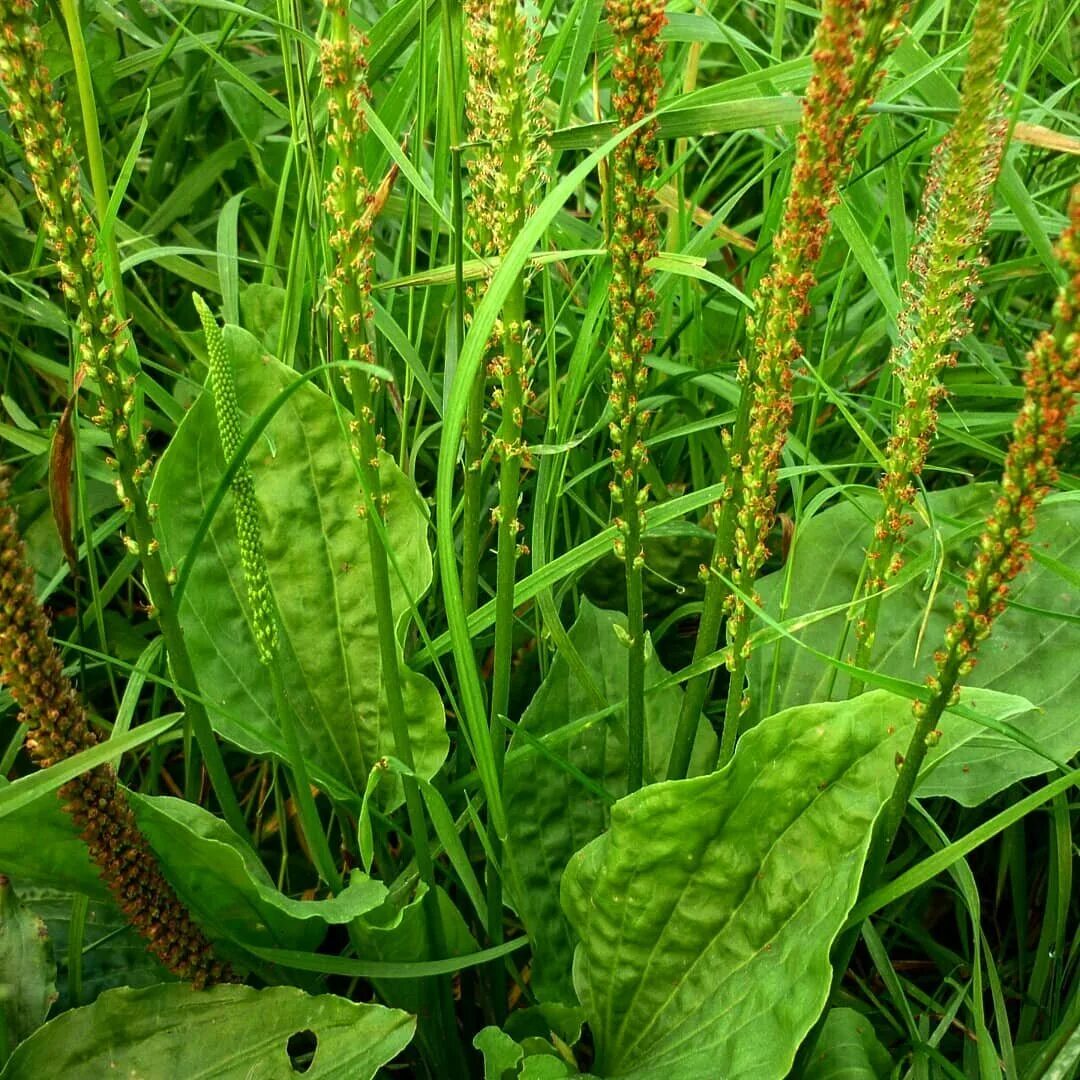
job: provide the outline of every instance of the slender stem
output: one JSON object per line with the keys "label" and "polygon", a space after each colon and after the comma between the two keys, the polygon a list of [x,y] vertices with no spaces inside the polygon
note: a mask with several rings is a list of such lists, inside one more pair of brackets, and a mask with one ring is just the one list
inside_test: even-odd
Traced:
{"label": "slender stem", "polygon": [[[883,593],[876,589],[867,599],[863,610],[859,613],[860,625],[854,662],[860,668],[869,669],[873,652]],[[877,545],[881,556],[877,565],[888,565],[892,560],[896,545],[895,540],[891,538]],[[852,675],[849,682],[848,697],[855,697],[862,693],[865,687],[865,681],[857,675]]]}
{"label": "slender stem", "polygon": [[89,899],[84,893],[74,893],[71,899],[71,912],[69,926],[67,954],[68,970],[67,974],[69,998],[73,1007],[77,1007],[83,1004],[84,978],[83,954],[89,903]]}
{"label": "slender stem", "polygon": [[[608,291],[612,330],[609,350],[612,459],[614,475],[609,488],[616,510],[614,521],[619,533],[614,552],[624,562],[627,618],[627,791],[634,792],[644,783],[645,719],[645,653],[643,516],[650,486],[641,479],[650,466],[643,434],[650,415],[641,407],[649,376],[647,359],[653,347],[658,308],[649,262],[659,249],[660,227],[654,208],[653,178],[659,167],[656,120],[639,127],[614,150],[604,186],[609,195],[612,213],[606,235],[612,270]],[[638,124],[656,110],[663,79],[662,64],[666,48],[660,37],[667,18],[661,0],[607,1],[606,16],[614,34],[612,111],[620,128]]]}
{"label": "slender stem", "polygon": [[[366,514],[373,583],[373,594],[379,638],[380,662],[388,716],[397,757],[411,770],[416,767],[404,705],[401,680],[399,651],[392,604],[389,563],[382,537],[371,514],[381,512],[382,486],[377,464],[378,447],[373,426],[363,422],[359,426],[359,465],[362,481],[370,503]],[[433,893],[435,881],[426,820],[419,788],[414,777],[404,776],[403,783],[410,828],[421,878]],[[367,375],[353,371],[350,375],[350,383],[358,414],[370,414],[370,389]]]}
{"label": "slender stem", "polygon": [[483,372],[479,372],[471,388],[466,419],[465,444],[466,468],[464,482],[462,526],[463,530],[462,549],[462,593],[466,613],[470,614],[477,608],[479,591],[479,568],[481,553],[484,472],[483,465],[483,444],[484,440],[483,419],[486,408]]}
{"label": "slender stem", "polygon": [[[524,403],[522,328],[524,320],[524,286],[520,277],[512,289],[503,308],[505,374],[502,385],[502,421],[498,437],[502,453],[499,478],[499,505],[497,511],[497,554],[494,658],[489,721],[496,774],[501,784],[505,754],[506,731],[501,718],[508,715],[515,615],[514,600],[520,525],[517,515],[521,478],[521,419]],[[493,945],[503,941],[503,888],[500,874],[492,870],[487,877],[488,935]],[[491,970],[491,993],[496,1019],[500,1020],[506,997],[506,974],[502,963],[496,963]],[[501,855],[502,842],[495,829],[489,829],[489,841],[495,859]]]}
{"label": "slender stem", "polygon": [[[482,369],[476,374],[470,394],[466,420],[465,443],[465,468],[462,525],[462,594],[466,614],[475,610],[478,601],[483,481],[483,420],[486,406],[484,373]],[[463,272],[464,208],[461,186],[461,149],[455,145],[452,152],[453,168],[453,259],[455,270],[455,296],[454,315],[459,346],[463,338],[465,290]]]}
{"label": "slender stem", "polygon": [[[87,153],[99,229],[104,226],[109,200],[109,187],[97,119],[95,96],[78,7],[76,0],[61,0],[61,9],[67,29],[78,90]],[[114,229],[108,232],[105,256],[116,309],[122,318],[125,309],[118,251]]]}
{"label": "slender stem", "polygon": [[[703,607],[693,655],[693,663],[703,661],[715,651],[718,645],[730,589],[721,576],[710,570],[730,567],[733,558],[736,499],[733,489],[726,500],[721,503],[716,514],[717,530],[709,568],[704,568],[707,576]],[[713,672],[706,672],[692,678],[687,685],[681,705],[667,773],[667,779],[681,779],[686,777],[702,711],[707,701],[714,677]],[[744,387],[738,409],[732,446],[739,447],[745,445],[749,411],[749,389]],[[733,486],[737,486],[738,476],[735,472]]]}
{"label": "slender stem", "polygon": [[[447,942],[442,919],[423,799],[413,772],[415,762],[404,704],[399,663],[399,653],[392,602],[389,562],[382,536],[373,515],[381,512],[382,490],[378,467],[378,446],[373,423],[360,422],[359,468],[369,502],[367,509],[367,536],[371,562],[373,593],[379,638],[380,668],[396,755],[411,772],[402,777],[408,823],[420,879],[426,887],[423,903],[426,931],[430,946],[438,959],[447,956]],[[456,1031],[450,982],[440,977],[434,999],[445,1049],[449,1053],[457,1074],[464,1074],[463,1054]],[[349,378],[357,415],[363,417],[371,416],[371,390],[367,375],[353,371]]]}
{"label": "slender stem", "polygon": [[[644,704],[645,682],[645,632],[643,590],[643,568],[638,559],[627,557],[625,561],[627,606],[627,631],[630,638],[628,661],[627,706],[628,767],[627,790],[631,792],[638,790],[644,782],[645,711]],[[626,541],[630,551],[638,551],[641,541],[641,514],[629,515],[627,523]]]}
{"label": "slender stem", "polygon": [[497,584],[495,602],[495,646],[490,709],[490,728],[495,747],[496,765],[500,775],[504,756],[505,734],[500,718],[507,715],[511,668],[513,656],[514,596],[520,525],[517,517],[521,478],[521,418],[524,405],[524,391],[521,375],[524,358],[520,329],[524,318],[524,286],[520,278],[511,290],[503,309],[504,330],[503,343],[507,372],[502,385],[502,419],[497,439],[501,452],[499,479],[499,506],[496,514],[497,534]]}
{"label": "slender stem", "polygon": [[746,659],[743,652],[749,632],[747,625],[744,623],[739,626],[735,640],[731,643],[731,649],[734,656],[734,663],[729,672],[729,680],[718,760],[718,767],[722,768],[731,760],[739,732],[740,723],[745,704]]}

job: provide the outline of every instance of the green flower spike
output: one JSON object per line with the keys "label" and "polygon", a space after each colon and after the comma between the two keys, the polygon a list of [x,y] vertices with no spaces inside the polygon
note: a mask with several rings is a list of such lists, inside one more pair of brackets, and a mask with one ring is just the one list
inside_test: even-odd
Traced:
{"label": "green flower spike", "polygon": [[[235,517],[241,561],[260,660],[267,666],[275,661],[278,641],[276,614],[261,537],[261,529],[252,470],[246,461],[239,465],[232,483]],[[210,384],[214,399],[221,443],[226,465],[235,456],[241,440],[240,416],[232,368],[221,327],[201,296],[193,293],[193,300],[203,325],[207,346]]]}

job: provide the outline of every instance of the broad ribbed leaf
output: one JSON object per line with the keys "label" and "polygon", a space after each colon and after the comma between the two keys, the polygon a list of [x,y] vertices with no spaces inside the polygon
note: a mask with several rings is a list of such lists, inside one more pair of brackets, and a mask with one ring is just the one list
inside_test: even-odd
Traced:
{"label": "broad ribbed leaf", "polygon": [[27,1037],[42,1024],[56,998],[56,968],[45,924],[40,915],[22,903],[9,879],[0,874],[0,1037],[4,1046],[11,1048]]}
{"label": "broad ribbed leaf", "polygon": [[[414,896],[394,894],[378,909],[368,913],[350,927],[350,936],[360,956],[370,960],[405,963],[434,959],[427,922],[426,888],[420,884]],[[449,1048],[439,1043],[446,1036],[438,1021],[438,995],[444,991],[435,979],[372,979],[379,999],[389,1005],[415,1014],[420,1018],[415,1039],[429,1061],[438,1062],[447,1058]],[[447,956],[463,956],[476,951],[479,946],[469,931],[460,912],[446,893],[439,887],[437,891]]]}
{"label": "broad ribbed leaf", "polygon": [[148,952],[146,941],[127,922],[113,901],[90,900],[86,907],[85,921],[82,927],[84,947],[81,976],[81,1002],[71,1000],[68,963],[74,895],[47,887],[19,882],[19,892],[24,902],[45,921],[56,964],[58,997],[55,1012],[64,1011],[80,1003],[92,1001],[105,990],[120,987],[140,988],[176,979]]}
{"label": "broad ribbed leaf", "polygon": [[[55,791],[46,791],[4,818],[0,833],[0,872],[22,882],[31,881],[74,892],[81,892],[97,900],[108,901],[109,893],[68,815],[64,813]],[[0,776],[0,789],[25,785],[35,773],[30,776],[10,783]],[[32,843],[27,842],[28,837],[34,838]]]}
{"label": "broad ribbed leaf", "polygon": [[487,1027],[478,1032],[472,1043],[484,1055],[484,1080],[562,1080],[569,1077],[585,1077],[578,1070],[562,1057],[551,1043],[539,1038],[527,1038],[520,1043],[499,1028]]}
{"label": "broad ribbed leaf", "polygon": [[473,1040],[473,1046],[482,1053],[484,1064],[484,1080],[502,1080],[506,1077],[517,1077],[518,1068],[524,1057],[524,1051],[516,1041],[500,1029],[492,1025],[482,1029]]}
{"label": "broad ribbed leaf", "polygon": [[[1066,761],[1080,749],[1080,719],[1074,700],[1080,677],[1080,586],[1080,501],[1053,498],[1040,508],[1033,543],[1036,560],[1015,583],[1009,600],[1015,604],[997,622],[967,683],[1024,697],[1042,710],[1024,718],[1023,731],[1051,755]],[[997,492],[993,485],[974,485],[929,494],[934,529],[914,528],[906,552],[907,568],[926,570],[882,602],[872,665],[879,671],[921,683],[930,670],[963,585],[959,581],[970,559],[975,531]],[[790,567],[762,579],[758,586],[765,607],[774,617],[791,618],[849,602],[855,594],[872,521],[880,503],[876,496],[868,496],[827,509],[798,530]],[[920,793],[941,794],[971,806],[1025,777],[1045,772],[1051,767],[1046,759],[997,733],[984,732],[939,767]],[[758,711],[769,709],[769,686],[776,672],[772,710],[846,695],[848,679],[788,640],[756,650],[752,660],[753,702]],[[854,647],[843,613],[798,630],[799,640],[825,653],[850,658]],[[937,560],[944,549],[945,561],[939,581]],[[787,588],[787,602],[782,612],[778,601]],[[969,529],[959,541],[950,543],[966,525]]]}
{"label": "broad ribbed leaf", "polygon": [[575,957],[574,982],[596,1040],[598,1076],[693,1080],[706,1076],[775,1080],[786,1075],[798,1046],[825,1004],[830,981],[829,950],[856,898],[871,829],[896,779],[895,755],[903,750],[913,727],[910,701],[877,690],[849,702],[805,706],[772,716],[744,735],[730,765],[713,775],[646,787],[613,807],[610,830],[575,856],[563,877],[563,905],[580,942]]}
{"label": "broad ribbed leaf", "polygon": [[198,806],[172,797],[149,797],[128,793],[140,828],[154,849],[171,884],[211,938],[259,947],[314,950],[322,941],[328,924],[343,924],[378,907],[387,898],[386,886],[357,871],[351,874],[348,885],[337,897],[316,901],[294,900],[282,894],[250,849],[236,836],[225,822]]}
{"label": "broad ribbed leaf", "polygon": [[833,1008],[829,1012],[814,1054],[804,1074],[803,1080],[888,1080],[892,1073],[893,1063],[888,1052],[879,1041],[872,1025],[866,1017],[850,1008]]}
{"label": "broad ribbed leaf", "polygon": [[[570,973],[574,943],[558,900],[562,872],[573,853],[606,829],[610,803],[535,748],[524,760],[507,763],[505,796],[509,828],[507,851],[515,870],[516,904],[530,936],[533,955],[532,989],[542,1001],[575,1002]],[[625,626],[624,615],[598,609],[585,600],[568,635],[595,683],[605,707],[626,699],[628,652],[616,637],[615,626]],[[625,710],[621,708],[551,750],[616,799],[626,793],[627,741]],[[575,676],[564,656],[558,655],[521,719],[521,728],[535,739],[545,736],[601,710],[601,706]],[[683,692],[676,687],[646,695],[646,777],[658,780],[665,772]],[[691,767],[693,776],[715,759],[716,738],[708,724],[702,720]],[[646,664],[646,686],[652,685],[668,674],[653,654]],[[531,740],[516,733],[509,746],[512,751],[530,746]]]}
{"label": "broad ribbed leaf", "polygon": [[[394,749],[384,698],[366,525],[357,512],[364,500],[346,433],[330,399],[310,383],[293,394],[272,421],[250,456],[261,513],[265,554],[282,624],[281,665],[287,694],[298,718],[302,748],[311,776],[336,797],[358,802],[373,763]],[[256,653],[239,554],[230,495],[224,501],[196,558],[179,612],[202,692],[213,704],[211,719],[221,734],[250,751],[286,757],[269,682]],[[160,463],[151,498],[159,505],[159,535],[167,564],[181,564],[224,468],[211,395],[205,391],[184,419]],[[425,510],[412,483],[386,458],[380,470],[388,503],[386,522],[390,550],[405,582],[392,573],[393,605],[400,618],[431,583],[432,567]],[[442,703],[434,684],[402,663],[403,690],[417,773],[429,778],[439,769],[448,749]],[[252,420],[296,375],[263,353],[256,338],[232,325],[224,332],[233,363],[241,412]],[[384,806],[401,800],[401,780],[388,773],[379,790]]]}
{"label": "broad ribbed leaf", "polygon": [[94,1004],[67,1012],[43,1027],[18,1047],[0,1076],[4,1080],[37,1080],[48,1075],[73,1080],[99,1080],[106,1076],[137,1077],[141,1080],[248,1080],[286,1080],[297,1075],[288,1052],[289,1038],[309,1031],[316,1039],[314,1058],[303,1074],[310,1080],[368,1080],[409,1043],[415,1022],[407,1014],[375,1005],[354,1003],[333,995],[310,996],[294,988],[278,987],[262,990],[230,985],[198,992],[185,985],[171,984],[140,990],[118,989],[104,992]]}

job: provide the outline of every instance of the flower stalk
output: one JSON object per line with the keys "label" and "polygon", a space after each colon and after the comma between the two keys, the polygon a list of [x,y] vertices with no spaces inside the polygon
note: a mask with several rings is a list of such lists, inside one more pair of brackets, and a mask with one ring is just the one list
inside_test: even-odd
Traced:
{"label": "flower stalk", "polygon": [[[470,178],[470,240],[478,252],[486,256],[504,256],[530,217],[547,153],[536,53],[537,34],[516,0],[470,0],[466,5],[465,53],[468,70],[466,112],[475,149],[468,159]],[[518,536],[523,529],[519,516],[522,472],[532,464],[524,433],[525,415],[534,398],[531,386],[533,328],[526,317],[526,280],[524,272],[513,282],[492,335],[492,355],[486,374],[494,383],[490,403],[500,417],[491,448],[499,463],[498,482],[499,500],[490,517],[496,533],[496,574],[493,666],[489,706],[489,724],[496,775],[501,781],[506,744],[503,718],[507,715],[514,649],[514,592],[519,558],[529,552]],[[466,427],[465,605],[476,603],[477,526],[482,470],[482,418],[484,410],[484,376],[479,373],[470,401]],[[493,872],[488,874],[488,935],[493,944],[503,941],[503,902],[501,877]],[[500,964],[493,967],[490,994],[496,1014],[500,1017],[506,1000],[505,973]],[[492,827],[489,843],[498,854],[502,841]]]}
{"label": "flower stalk", "polygon": [[[320,67],[329,110],[328,146],[336,156],[324,203],[330,226],[329,243],[334,258],[328,282],[330,313],[350,364],[370,366],[373,362],[372,329],[374,313],[370,297],[373,272],[372,228],[378,208],[364,171],[362,137],[366,128],[365,111],[369,95],[367,84],[366,39],[350,22],[346,4],[329,1],[330,35],[320,40]],[[390,568],[381,530],[389,496],[383,492],[379,469],[383,438],[378,429],[375,408],[383,384],[375,374],[354,366],[349,372],[348,381],[353,403],[354,454],[367,501],[357,509],[366,522],[380,650],[380,668],[396,755],[409,770],[402,778],[408,822],[419,875],[426,888],[424,906],[429,943],[439,958],[447,953],[424,805],[413,771],[414,759],[403,697],[394,614],[392,606]],[[441,980],[436,1005],[446,1051],[459,1046],[454,1027],[449,984]]]}
{"label": "flower stalk", "polygon": [[[235,979],[228,966],[215,958],[212,946],[167,881],[154,853],[141,833],[112,766],[101,765],[64,784],[57,792],[65,811],[70,814],[99,872],[128,922],[147,940],[147,948],[168,970],[198,987]],[[77,692],[64,673],[62,662],[51,641],[48,620],[34,595],[34,578],[17,525],[16,513],[8,500],[8,477],[0,470],[0,684],[6,687],[20,708],[19,719],[30,730],[25,745],[36,765],[45,769],[101,742],[91,724]]]}
{"label": "flower stalk", "polygon": [[[365,129],[364,110],[367,100],[365,39],[349,21],[346,7],[331,6],[332,34],[321,42],[321,67],[324,86],[329,95],[330,130],[327,143],[338,156],[327,189],[325,207],[330,220],[329,244],[336,258],[328,282],[332,318],[344,345],[349,363],[372,365],[371,324],[374,316],[370,300],[373,252],[371,243],[372,197],[363,168],[361,139]],[[356,419],[352,425],[358,466],[369,504],[358,508],[367,523],[372,563],[383,672],[396,754],[411,770],[414,761],[404,710],[390,593],[389,564],[373,514],[385,514],[388,497],[382,491],[378,460],[383,444],[374,409],[382,384],[378,376],[354,368],[348,375]],[[408,813],[419,865],[427,861],[426,824],[416,782],[406,777],[404,783]]]}
{"label": "flower stalk", "polygon": [[[939,405],[945,394],[939,372],[957,362],[950,346],[969,330],[967,313],[979,278],[980,250],[988,227],[992,197],[1004,143],[1004,93],[997,76],[1006,41],[1005,28],[1011,0],[980,0],[976,10],[968,63],[964,73],[959,111],[952,129],[935,150],[917,229],[918,239],[912,254],[909,279],[904,285],[905,311],[891,362],[901,387],[902,401],[886,451],[886,469],[879,484],[882,506],[867,553],[862,588],[863,605],[856,626],[856,666],[867,668],[871,661],[882,592],[904,564],[899,552],[911,523],[916,480],[921,474],[936,432]],[[850,696],[862,692],[863,680],[852,678]]]}
{"label": "flower stalk", "polygon": [[[653,206],[651,182],[657,168],[657,122],[645,123],[616,147],[608,174],[613,206],[609,244],[612,266],[609,294],[612,328],[610,359],[612,378],[610,394],[613,478],[610,484],[611,499],[617,508],[615,554],[624,562],[627,612],[628,682],[627,686],[628,792],[640,789],[644,777],[645,707],[645,635],[643,589],[644,552],[641,540],[649,488],[640,477],[649,457],[642,437],[649,415],[639,406],[649,378],[646,358],[653,347],[653,333],[657,315],[650,262],[658,252],[660,228]],[[618,126],[624,129],[638,123],[655,111],[663,78],[661,66],[665,50],[659,36],[666,22],[663,0],[608,0],[605,14],[615,36],[613,75],[616,87],[612,102]]]}
{"label": "flower stalk", "polygon": [[154,507],[147,502],[144,485],[151,468],[139,419],[134,374],[124,374],[126,356],[135,351],[126,321],[120,316],[115,296],[105,285],[94,224],[83,200],[80,171],[61,103],[56,97],[43,61],[44,46],[30,0],[0,0],[0,83],[7,92],[9,114],[20,139],[28,169],[42,212],[42,230],[59,268],[61,293],[76,312],[77,355],[80,368],[96,381],[100,397],[95,422],[109,433],[114,455],[106,460],[117,475],[117,494],[130,519],[125,543],[140,559],[153,612],[164,637],[178,690],[224,816],[239,836],[247,837],[246,825],[204,707],[196,692],[197,685],[153,527]]}
{"label": "flower stalk", "polygon": [[1080,392],[1080,184],[1072,190],[1069,225],[1059,241],[1058,255],[1068,275],[1054,305],[1054,326],[1038,337],[1026,360],[1024,401],[1015,419],[1003,469],[1001,492],[978,541],[976,555],[967,575],[966,597],[957,603],[954,621],[946,632],[944,648],[935,655],[936,671],[927,681],[932,697],[915,705],[916,727],[906,753],[900,758],[897,782],[883,815],[876,849],[878,873],[896,837],[928,749],[943,737],[937,725],[945,710],[957,701],[959,682],[974,669],[979,648],[1006,607],[1011,583],[1031,560],[1029,539],[1035,527],[1035,512],[1058,478],[1057,458],[1066,440],[1067,426]]}
{"label": "flower stalk", "polygon": [[[539,83],[536,77],[536,34],[516,0],[470,0],[466,7],[465,49],[469,75],[466,110],[476,150],[470,157],[470,233],[473,244],[481,255],[504,256],[529,219],[546,155]],[[517,560],[528,551],[518,538],[523,526],[518,517],[522,470],[532,464],[524,433],[525,414],[534,397],[531,387],[533,329],[526,317],[526,279],[520,275],[509,292],[493,336],[493,354],[487,373],[495,383],[490,402],[500,417],[492,448],[499,461],[499,503],[491,515],[497,538],[495,648],[490,707],[490,728],[495,748],[496,765],[501,774],[506,735],[501,718],[507,714],[513,647],[514,612],[513,599]],[[477,432],[476,394],[468,426],[474,440]],[[481,464],[475,447],[467,468],[476,474]]]}
{"label": "flower stalk", "polygon": [[[754,583],[768,554],[767,539],[775,518],[778,470],[793,410],[792,391],[793,369],[803,354],[796,333],[809,312],[809,293],[816,280],[814,271],[830,229],[829,213],[839,200],[839,188],[850,169],[872,98],[883,76],[882,63],[896,43],[900,5],[896,0],[827,0],[814,40],[812,72],[803,105],[790,190],[773,246],[773,259],[754,296],[754,314],[747,322],[748,347],[739,367],[740,398],[733,432],[726,440],[730,463],[725,496],[713,508],[716,539],[710,565],[701,569],[707,585],[693,661],[702,661],[715,651],[725,615],[728,620],[729,685],[720,750],[721,766],[733,753],[740,719],[748,704],[744,688],[749,649],[749,621],[744,596],[753,596]],[[680,713],[668,774],[669,778],[685,777],[700,714],[710,692],[712,674],[703,674],[689,682]]]}

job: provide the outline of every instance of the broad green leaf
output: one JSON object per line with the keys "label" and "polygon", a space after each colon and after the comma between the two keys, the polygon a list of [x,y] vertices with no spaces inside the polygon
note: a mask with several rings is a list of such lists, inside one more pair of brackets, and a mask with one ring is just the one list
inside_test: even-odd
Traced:
{"label": "broad green leaf", "polygon": [[804,1074],[804,1080],[888,1080],[892,1072],[893,1062],[888,1052],[879,1041],[869,1020],[861,1014],[849,1008],[833,1008],[829,1012],[814,1054]]}
{"label": "broad green leaf", "polygon": [[[625,710],[619,710],[587,727],[575,739],[551,751],[592,783],[592,789],[542,752],[507,765],[503,791],[509,822],[506,852],[512,863],[517,893],[513,899],[529,933],[533,950],[532,988],[542,1001],[575,1002],[570,974],[574,942],[559,903],[560,878],[571,855],[607,828],[610,802],[626,793],[627,741]],[[511,751],[526,746],[574,721],[626,700],[628,652],[615,635],[625,624],[625,617],[584,602],[569,635],[601,696],[600,702],[581,684],[562,655],[558,655],[523,716],[510,745]],[[674,687],[646,696],[646,776],[651,782],[664,776],[683,691]],[[716,736],[704,720],[695,745],[692,771],[699,774],[715,758]],[[653,654],[646,665],[646,687],[659,681],[668,674]],[[609,793],[607,800],[597,788]]]}
{"label": "broad green leaf", "polygon": [[585,1017],[579,1005],[568,1006],[557,1003],[545,1003],[535,1006],[516,1009],[507,1016],[505,1027],[507,1033],[524,1044],[529,1040],[541,1039],[549,1045],[558,1041],[569,1047],[577,1044],[581,1038]]}
{"label": "broad green leaf", "polygon": [[243,287],[239,296],[239,304],[243,326],[256,338],[267,352],[274,353],[278,345],[285,300],[285,290],[277,286],[254,282]]}
{"label": "broad green leaf", "polygon": [[535,1053],[525,1057],[519,1076],[519,1080],[559,1080],[570,1077],[581,1077],[580,1073],[566,1062],[552,1053]]}
{"label": "broad green leaf", "polygon": [[[68,815],[64,813],[54,791],[39,791],[37,797],[4,818],[0,831],[0,872],[21,882],[30,881],[69,891],[84,893],[91,898],[104,901],[109,899],[109,893],[89,857],[85,843],[81,840]],[[9,791],[29,782],[38,774],[32,775],[10,783],[0,776],[0,791]],[[28,843],[26,837],[33,837],[33,843]]]}
{"label": "broad green leaf", "polygon": [[567,1077],[579,1077],[583,1075],[559,1054],[553,1045],[542,1038],[529,1037],[519,1042],[501,1029],[489,1026],[481,1030],[473,1040],[473,1045],[480,1050],[484,1060],[484,1080],[555,1080]]}
{"label": "broad green leaf", "polygon": [[84,925],[81,982],[81,1001],[71,1001],[69,981],[69,951],[74,894],[40,885],[19,882],[20,896],[46,922],[56,964],[59,995],[56,1007],[58,1012],[93,1000],[105,990],[122,986],[138,988],[173,980],[173,976],[148,952],[146,942],[127,922],[113,901],[90,900],[87,906]]}
{"label": "broad green leaf", "polygon": [[68,1080],[96,1080],[111,1075],[151,1080],[213,1078],[217,1080],[286,1080],[297,1075],[287,1047],[292,1036],[310,1032],[316,1039],[314,1058],[303,1074],[311,1080],[371,1080],[381,1066],[394,1058],[411,1040],[414,1022],[407,1014],[376,1005],[355,1003],[330,994],[310,996],[294,988],[280,987],[258,990],[232,984],[198,992],[185,985],[167,984],[139,990],[121,989],[107,991],[92,1005],[69,1011],[44,1026],[18,1047],[0,1076],[4,1080],[35,1080],[47,1076],[61,1076]]}
{"label": "broad green leaf", "polygon": [[508,1076],[512,1078],[517,1076],[519,1066],[524,1056],[523,1048],[510,1036],[497,1027],[489,1026],[482,1029],[473,1039],[473,1046],[481,1052],[484,1062],[484,1080],[503,1080]]}
{"label": "broad green leaf", "polygon": [[664,1080],[694,1080],[705,1075],[770,1080],[787,1074],[798,1046],[825,1005],[830,982],[829,950],[856,898],[872,826],[896,780],[895,755],[906,747],[913,725],[910,701],[876,690],[851,701],[806,706],[773,715],[745,734],[730,765],[710,776],[651,785],[621,800],[612,810],[610,830],[575,855],[563,877],[563,905],[580,942],[575,957],[574,982],[597,1043],[597,1075]]}
{"label": "broad green leaf", "polygon": [[[415,896],[394,894],[376,911],[372,911],[349,929],[360,956],[367,960],[407,963],[433,959],[434,955],[430,944],[425,907],[425,887],[420,885]],[[446,1048],[437,1044],[444,1035],[439,1029],[437,996],[444,991],[436,979],[372,979],[380,999],[389,1005],[416,1014],[419,1018],[416,1037],[428,1060],[439,1061],[446,1057]],[[440,887],[437,894],[447,952],[451,956],[464,956],[477,950],[478,946],[468,929],[460,912]]]}
{"label": "broad green leaf", "polygon": [[[212,939],[257,947],[314,949],[322,942],[327,925],[344,923],[385,903],[386,887],[356,871],[345,890],[337,897],[318,901],[297,901],[283,895],[247,845],[238,839],[227,824],[199,806],[172,797],[147,797],[128,791],[137,822],[160,861],[167,878]],[[89,859],[86,848],[70,818],[62,810],[54,793],[46,791],[26,806],[6,818],[0,833],[0,871],[21,881],[69,892],[80,892],[112,908],[111,896]],[[33,844],[25,843],[27,835],[36,838]]]}
{"label": "broad green leaf", "polygon": [[[250,457],[262,517],[264,549],[282,626],[280,656],[286,692],[299,721],[299,737],[310,774],[334,796],[358,804],[372,764],[394,748],[384,699],[366,525],[356,512],[364,500],[347,437],[331,400],[310,383],[291,396],[268,426]],[[219,733],[251,752],[286,757],[269,682],[257,657],[229,496],[225,500],[192,569],[179,612],[202,692],[214,705],[210,716]],[[151,498],[159,505],[159,536],[167,564],[181,563],[224,468],[211,396],[204,392],[185,418],[160,463]],[[432,569],[425,510],[413,484],[386,458],[380,471],[388,501],[386,524],[390,547],[405,582],[392,574],[392,600],[403,630],[409,596],[420,597],[431,583]],[[403,691],[417,773],[428,778],[437,771],[449,749],[442,703],[434,684],[402,664]],[[257,416],[295,375],[264,353],[257,340],[244,330],[229,325],[224,334],[234,365],[240,409],[250,417]],[[387,776],[377,795],[386,808],[401,801],[401,779]]]}
{"label": "broad green leaf", "polygon": [[218,97],[226,114],[232,122],[241,136],[250,143],[259,143],[269,131],[277,130],[281,125],[280,119],[267,112],[261,104],[237,84],[221,80],[216,83]]}
{"label": "broad green leaf", "polygon": [[26,1038],[44,1022],[49,1010],[56,998],[56,969],[45,923],[38,914],[23,904],[8,878],[0,874],[0,1057]]}
{"label": "broad green leaf", "polygon": [[378,907],[386,898],[386,887],[359,872],[353,872],[345,889],[336,897],[318,901],[298,901],[282,895],[252,851],[232,831],[225,822],[195,804],[169,797],[150,797],[128,793],[140,828],[157,854],[169,881],[210,938],[259,947],[313,949],[321,943],[328,924],[342,924]]}
{"label": "broad green leaf", "polygon": [[[1066,761],[1080,749],[1080,721],[1073,702],[1080,675],[1080,595],[1075,572],[1080,569],[1080,502],[1054,499],[1040,508],[1033,543],[1036,559],[1015,582],[1009,599],[1016,604],[999,618],[967,683],[1025,697],[1040,710],[1015,723],[1052,757]],[[940,648],[971,552],[975,532],[996,493],[993,485],[977,485],[931,493],[928,502],[934,528],[914,527],[906,552],[908,583],[882,601],[872,666],[884,673],[919,682],[933,669],[933,653]],[[879,500],[870,495],[830,508],[809,521],[797,533],[789,567],[763,578],[758,588],[767,612],[789,619],[852,600]],[[971,806],[1025,777],[1050,770],[1048,760],[997,732],[985,731],[943,762],[919,788],[922,795],[944,795]],[[845,695],[848,681],[840,675],[832,687],[832,670],[788,640],[759,649],[752,658],[752,697],[756,708],[767,709],[770,683],[775,678],[774,710]],[[844,613],[809,624],[797,634],[801,641],[822,651],[848,659],[854,649]],[[778,603],[790,573],[789,593],[782,614]],[[952,718],[942,727],[948,741]],[[1066,576],[1056,570],[1053,561],[1065,566]]]}

